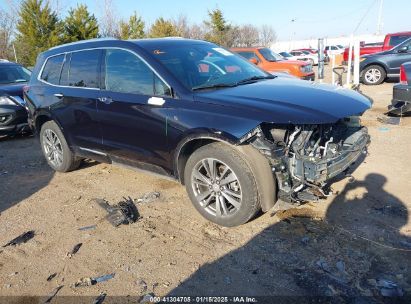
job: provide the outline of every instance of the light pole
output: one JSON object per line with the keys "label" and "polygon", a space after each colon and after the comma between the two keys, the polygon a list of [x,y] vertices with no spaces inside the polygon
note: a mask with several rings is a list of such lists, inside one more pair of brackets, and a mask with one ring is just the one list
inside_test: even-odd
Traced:
{"label": "light pole", "polygon": [[292,48],[291,44],[293,35],[293,29],[292,24],[297,20],[294,18],[290,20],[290,35],[289,46],[289,50],[293,49]]}

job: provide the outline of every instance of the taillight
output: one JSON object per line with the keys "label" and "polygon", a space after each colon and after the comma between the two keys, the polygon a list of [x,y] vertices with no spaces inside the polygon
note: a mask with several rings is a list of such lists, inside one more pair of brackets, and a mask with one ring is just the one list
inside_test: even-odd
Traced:
{"label": "taillight", "polygon": [[400,82],[401,84],[405,84],[406,86],[407,82],[407,76],[405,70],[404,65],[401,65],[400,72]]}

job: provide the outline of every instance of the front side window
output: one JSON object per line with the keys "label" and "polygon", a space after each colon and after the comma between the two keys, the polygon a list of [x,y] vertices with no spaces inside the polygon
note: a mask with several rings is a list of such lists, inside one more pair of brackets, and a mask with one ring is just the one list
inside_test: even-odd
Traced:
{"label": "front side window", "polygon": [[41,75],[41,79],[51,84],[53,84],[58,85],[59,83],[61,68],[64,60],[64,54],[60,55],[59,55],[48,58],[44,67]]}
{"label": "front side window", "polygon": [[69,86],[80,87],[95,88],[99,88],[99,64],[100,60],[101,50],[86,50],[84,51],[74,52],[71,54],[70,65],[68,72],[68,78],[67,83]]}
{"label": "front side window", "polygon": [[106,50],[105,63],[105,89],[111,91],[122,93],[139,94],[143,95],[170,96],[170,90],[166,84],[160,79],[156,75],[145,62],[144,62],[134,54],[125,50],[111,49]]}

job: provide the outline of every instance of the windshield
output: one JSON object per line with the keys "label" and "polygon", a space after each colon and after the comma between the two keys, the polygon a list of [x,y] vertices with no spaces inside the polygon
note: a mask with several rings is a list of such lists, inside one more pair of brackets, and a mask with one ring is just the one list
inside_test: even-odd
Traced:
{"label": "windshield", "polygon": [[0,84],[11,84],[15,83],[28,82],[30,78],[31,72],[27,69],[21,66],[17,65],[0,65]]}
{"label": "windshield", "polygon": [[267,78],[271,76],[239,56],[225,49],[212,44],[198,44],[186,45],[172,45],[163,47],[160,49],[155,49],[149,50],[158,61],[163,65],[187,88],[191,90],[195,90],[201,88],[205,88],[229,86],[233,86],[247,79],[254,78]]}
{"label": "windshield", "polygon": [[312,54],[308,51],[302,51],[303,54],[307,55],[311,55]]}
{"label": "windshield", "polygon": [[286,52],[281,52],[280,55],[286,58],[289,57],[294,57],[292,55]]}
{"label": "windshield", "polygon": [[267,48],[264,48],[259,50],[261,54],[267,61],[273,61],[271,62],[280,61],[284,60],[282,56],[274,52]]}
{"label": "windshield", "polygon": [[337,45],[338,48],[342,49],[345,48],[341,45]]}

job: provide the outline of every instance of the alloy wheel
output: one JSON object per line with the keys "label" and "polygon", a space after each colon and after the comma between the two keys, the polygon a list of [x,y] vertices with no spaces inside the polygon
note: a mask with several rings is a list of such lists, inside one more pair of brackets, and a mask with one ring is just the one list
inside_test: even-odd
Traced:
{"label": "alloy wheel", "polygon": [[367,82],[372,83],[376,83],[381,79],[382,75],[381,76],[381,71],[377,69],[371,69],[367,70],[364,76],[367,81]]}
{"label": "alloy wheel", "polygon": [[207,212],[216,217],[226,217],[234,214],[240,209],[242,201],[242,193],[240,183],[234,171],[226,164],[214,158],[207,158],[198,162],[194,167],[191,176],[191,185],[195,195],[196,203],[206,210]]}
{"label": "alloy wheel", "polygon": [[62,165],[63,161],[63,150],[61,142],[57,135],[52,130],[48,129],[47,128],[44,132],[43,137],[43,148],[47,159],[54,167],[58,167]]}

